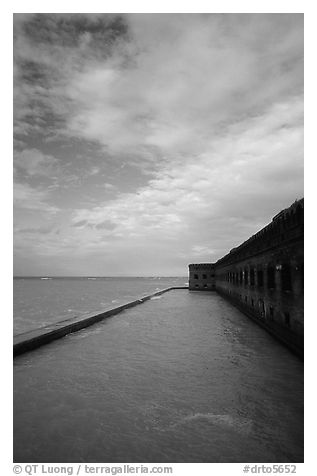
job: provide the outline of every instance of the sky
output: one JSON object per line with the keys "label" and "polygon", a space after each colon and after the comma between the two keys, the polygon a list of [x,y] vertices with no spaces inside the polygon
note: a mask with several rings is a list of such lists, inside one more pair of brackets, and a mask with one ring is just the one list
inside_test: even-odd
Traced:
{"label": "sky", "polygon": [[186,276],[188,263],[214,262],[266,225],[276,213],[303,196],[303,14],[45,14],[14,14],[14,275],[30,276]]}

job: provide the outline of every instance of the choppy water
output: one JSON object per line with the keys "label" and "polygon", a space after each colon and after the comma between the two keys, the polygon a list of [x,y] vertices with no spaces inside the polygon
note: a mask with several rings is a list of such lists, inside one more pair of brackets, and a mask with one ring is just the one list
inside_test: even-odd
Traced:
{"label": "choppy water", "polygon": [[101,278],[94,278],[20,278],[14,279],[14,334],[18,334],[87,312],[99,312],[107,308],[111,308],[167,287],[180,286],[186,285],[187,278],[180,277],[116,278],[111,277]]}
{"label": "choppy water", "polygon": [[120,314],[88,329],[76,333],[15,359],[14,386],[14,458],[16,462],[297,462],[303,462],[303,363],[260,328],[216,294],[178,290],[166,294]]}

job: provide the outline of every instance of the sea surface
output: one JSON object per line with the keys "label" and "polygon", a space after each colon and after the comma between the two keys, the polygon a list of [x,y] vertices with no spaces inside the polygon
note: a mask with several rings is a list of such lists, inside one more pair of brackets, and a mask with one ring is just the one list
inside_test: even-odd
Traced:
{"label": "sea surface", "polygon": [[15,335],[72,317],[92,312],[99,312],[106,309],[117,307],[124,303],[168,287],[189,285],[186,277],[105,277],[99,278],[95,277],[61,278],[39,277],[35,278],[15,278],[13,286],[14,301],[13,306],[14,328]]}
{"label": "sea surface", "polygon": [[[223,462],[298,463],[303,461],[303,363],[286,348],[216,293],[182,290],[174,290],[123,312],[91,327],[70,335],[14,359],[14,461],[19,463],[56,462],[136,462]],[[84,284],[79,284],[85,296],[89,294]]]}

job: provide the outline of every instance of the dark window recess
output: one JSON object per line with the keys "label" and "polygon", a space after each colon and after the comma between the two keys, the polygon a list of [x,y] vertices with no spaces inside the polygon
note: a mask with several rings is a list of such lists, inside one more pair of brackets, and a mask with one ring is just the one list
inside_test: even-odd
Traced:
{"label": "dark window recess", "polygon": [[290,327],[290,314],[287,312],[285,312],[284,315],[284,321],[286,326],[289,327]]}
{"label": "dark window recess", "polygon": [[255,273],[253,268],[251,269],[250,270],[250,285],[253,286],[254,286],[255,282]]}
{"label": "dark window recess", "polygon": [[259,308],[260,313],[261,317],[265,317],[265,307],[264,302],[261,298],[258,302]]}
{"label": "dark window recess", "polygon": [[267,269],[267,284],[269,289],[274,289],[275,287],[275,271],[274,267],[270,266]]}
{"label": "dark window recess", "polygon": [[245,301],[247,304],[248,299],[246,295],[245,297]]}
{"label": "dark window recess", "polygon": [[214,278],[215,276],[215,274],[211,274],[210,277]]}
{"label": "dark window recess", "polygon": [[207,288],[207,284],[204,284],[204,287]]}
{"label": "dark window recess", "polygon": [[302,291],[304,288],[304,264],[301,264],[300,267],[300,271],[301,285]]}
{"label": "dark window recess", "polygon": [[273,319],[274,317],[274,307],[272,306],[271,305],[269,309],[270,313],[270,318]]}
{"label": "dark window recess", "polygon": [[244,281],[247,286],[248,283],[248,270],[245,269],[244,276]]}
{"label": "dark window recess", "polygon": [[262,270],[258,270],[257,273],[258,286],[261,287],[263,287],[263,272]]}
{"label": "dark window recess", "polygon": [[197,285],[196,283],[195,287],[199,287],[198,283]]}
{"label": "dark window recess", "polygon": [[202,275],[203,279],[207,279],[207,275],[205,274]]}
{"label": "dark window recess", "polygon": [[283,264],[282,267],[281,272],[282,290],[285,291],[291,291],[292,289],[291,270],[290,266],[287,264]]}
{"label": "dark window recess", "polygon": [[198,279],[198,275],[196,274],[194,274],[194,279]]}
{"label": "dark window recess", "polygon": [[255,300],[251,299],[251,304],[253,308],[254,306],[254,301]]}
{"label": "dark window recess", "polygon": [[243,280],[243,274],[241,269],[240,274],[240,284],[242,284]]}

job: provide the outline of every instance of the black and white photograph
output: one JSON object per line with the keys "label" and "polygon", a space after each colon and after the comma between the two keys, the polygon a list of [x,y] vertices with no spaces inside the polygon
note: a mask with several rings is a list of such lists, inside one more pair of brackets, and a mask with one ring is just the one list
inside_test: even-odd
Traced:
{"label": "black and white photograph", "polygon": [[179,474],[177,463],[239,463],[235,474],[270,473],[296,473],[304,459],[304,13],[208,12],[191,13],[41,12],[23,13],[13,12],[13,248],[13,469],[16,474],[88,474],[89,464],[97,474]]}

